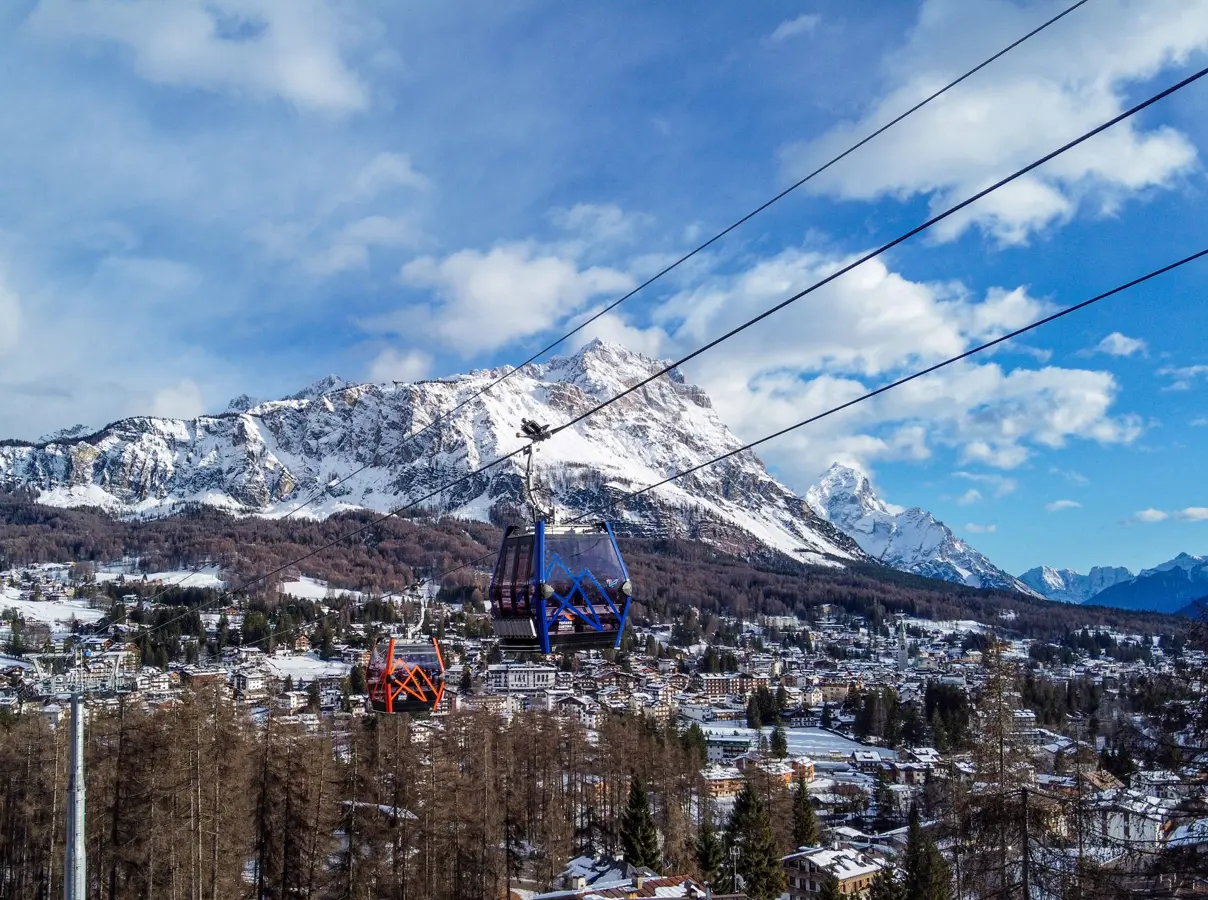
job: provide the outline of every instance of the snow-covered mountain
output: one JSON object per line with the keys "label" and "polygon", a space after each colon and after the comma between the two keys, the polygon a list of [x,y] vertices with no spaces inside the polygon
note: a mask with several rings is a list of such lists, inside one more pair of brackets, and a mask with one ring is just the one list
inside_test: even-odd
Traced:
{"label": "snow-covered mountain", "polygon": [[1125,567],[1093,567],[1088,574],[1084,575],[1070,569],[1055,570],[1045,565],[1031,569],[1019,576],[1020,580],[1038,593],[1052,600],[1077,604],[1084,603],[1101,591],[1120,583],[1132,580],[1136,576]]}
{"label": "snow-covered mountain", "polygon": [[[515,435],[523,417],[556,426],[662,368],[664,364],[610,343],[592,342],[576,354],[527,367],[412,440],[407,438],[504,374],[505,369],[487,370],[427,382],[352,385],[332,375],[283,400],[258,403],[240,396],[225,413],[186,420],[145,417],[126,418],[94,433],[32,444],[6,442],[0,446],[0,484],[33,486],[45,504],[98,506],[120,515],[164,514],[183,503],[207,503],[241,513],[284,516],[318,491],[324,495],[297,515],[324,516],[349,507],[386,511],[419,499],[523,444]],[[707,394],[678,376],[656,381],[539,446],[535,466],[538,481],[552,496],[562,517],[600,508],[619,494],[647,485],[741,445],[713,410]],[[769,547],[807,562],[864,559],[857,544],[772,477],[749,450],[622,505],[606,516],[631,531],[692,536],[736,552],[756,552]],[[426,508],[497,522],[518,519],[523,499],[523,456],[518,456],[423,501]]]}
{"label": "snow-covered mountain", "polygon": [[1172,559],[1134,575],[1128,569],[1120,567],[1094,567],[1087,576],[1068,569],[1056,570],[1044,566],[1031,569],[1019,577],[1023,582],[1050,599],[1076,603],[1089,603],[1120,608],[1176,613],[1185,611],[1187,606],[1208,596],[1208,558],[1181,552]]}
{"label": "snow-covered mountain", "polygon": [[980,587],[992,587],[1034,593],[1029,587],[997,567],[986,557],[955,536],[949,528],[931,514],[917,507],[903,510],[889,506],[874,491],[867,477],[853,468],[836,463],[823,476],[819,483],[807,491],[806,501],[819,516],[827,519],[853,538],[868,555],[892,567],[924,576]]}

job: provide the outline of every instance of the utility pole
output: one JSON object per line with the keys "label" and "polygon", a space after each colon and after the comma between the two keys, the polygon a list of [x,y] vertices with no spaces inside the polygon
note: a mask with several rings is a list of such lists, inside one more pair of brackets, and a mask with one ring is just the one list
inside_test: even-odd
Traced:
{"label": "utility pole", "polygon": [[1022,820],[1021,824],[1022,836],[1022,880],[1023,900],[1031,900],[1030,885],[1030,865],[1029,830],[1028,788],[1022,787]]}
{"label": "utility pole", "polygon": [[71,718],[70,723],[71,739],[70,770],[68,790],[68,812],[67,819],[64,900],[84,900],[86,892],[86,854],[84,752],[83,704],[80,693],[76,691],[71,694]]}

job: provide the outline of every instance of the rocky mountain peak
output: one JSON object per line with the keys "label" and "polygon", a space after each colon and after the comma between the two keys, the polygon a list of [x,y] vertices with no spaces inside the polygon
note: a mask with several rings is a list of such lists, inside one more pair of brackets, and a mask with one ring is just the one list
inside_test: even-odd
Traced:
{"label": "rocky mountain peak", "polygon": [[867,475],[854,468],[836,462],[806,494],[807,503],[821,517],[827,519],[853,538],[867,554],[891,566],[920,575],[981,587],[990,587],[1036,593],[1030,588],[997,567],[986,557],[955,536],[949,528],[930,513],[918,507],[902,510],[889,505],[877,495]]}

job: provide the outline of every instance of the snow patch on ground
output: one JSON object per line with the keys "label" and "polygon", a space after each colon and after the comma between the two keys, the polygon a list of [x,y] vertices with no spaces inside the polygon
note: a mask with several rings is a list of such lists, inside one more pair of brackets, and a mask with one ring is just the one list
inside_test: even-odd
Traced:
{"label": "snow patch on ground", "polygon": [[[835,755],[847,756],[856,751],[875,750],[885,759],[896,759],[895,751],[880,747],[870,747],[820,728],[801,727],[785,729],[790,755],[805,755],[820,759]],[[756,730],[727,723],[706,723],[701,726],[707,736],[714,735],[721,737],[744,737],[751,741],[753,746],[758,746],[759,734]],[[771,728],[763,729],[763,735],[770,739]]]}
{"label": "snow patch on ground", "polygon": [[351,670],[350,664],[337,660],[323,660],[313,653],[303,655],[289,656],[274,655],[265,659],[266,667],[278,678],[291,677],[295,685],[312,681],[321,678],[342,678],[347,676]]}

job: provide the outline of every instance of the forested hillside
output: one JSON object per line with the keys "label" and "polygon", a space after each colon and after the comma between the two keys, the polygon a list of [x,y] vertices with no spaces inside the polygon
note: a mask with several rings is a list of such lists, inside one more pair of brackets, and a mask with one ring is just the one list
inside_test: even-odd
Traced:
{"label": "forested hillside", "polygon": [[[247,582],[363,528],[355,537],[335,544],[276,577],[304,574],[328,581],[335,588],[375,593],[396,590],[479,559],[442,580],[449,590],[485,583],[501,532],[486,523],[454,519],[440,521],[393,518],[372,526],[370,514],[346,514],[322,520],[238,518],[205,507],[164,519],[126,522],[89,510],[66,510],[34,504],[22,496],[0,495],[0,567],[50,561],[107,561],[137,555],[144,571],[153,572],[216,562],[232,585]],[[691,608],[710,614],[805,615],[810,608],[829,603],[861,616],[901,611],[931,619],[971,619],[999,625],[998,612],[1005,607],[1017,612],[1010,629],[1031,637],[1054,638],[1087,625],[1154,634],[1180,630],[1186,623],[1158,614],[1055,603],[1004,591],[982,590],[911,575],[873,564],[849,564],[846,568],[810,567],[771,553],[742,560],[703,544],[681,540],[624,539],[621,545],[637,588],[635,616],[667,621],[682,618]],[[266,582],[256,582],[248,591],[264,593]]]}

